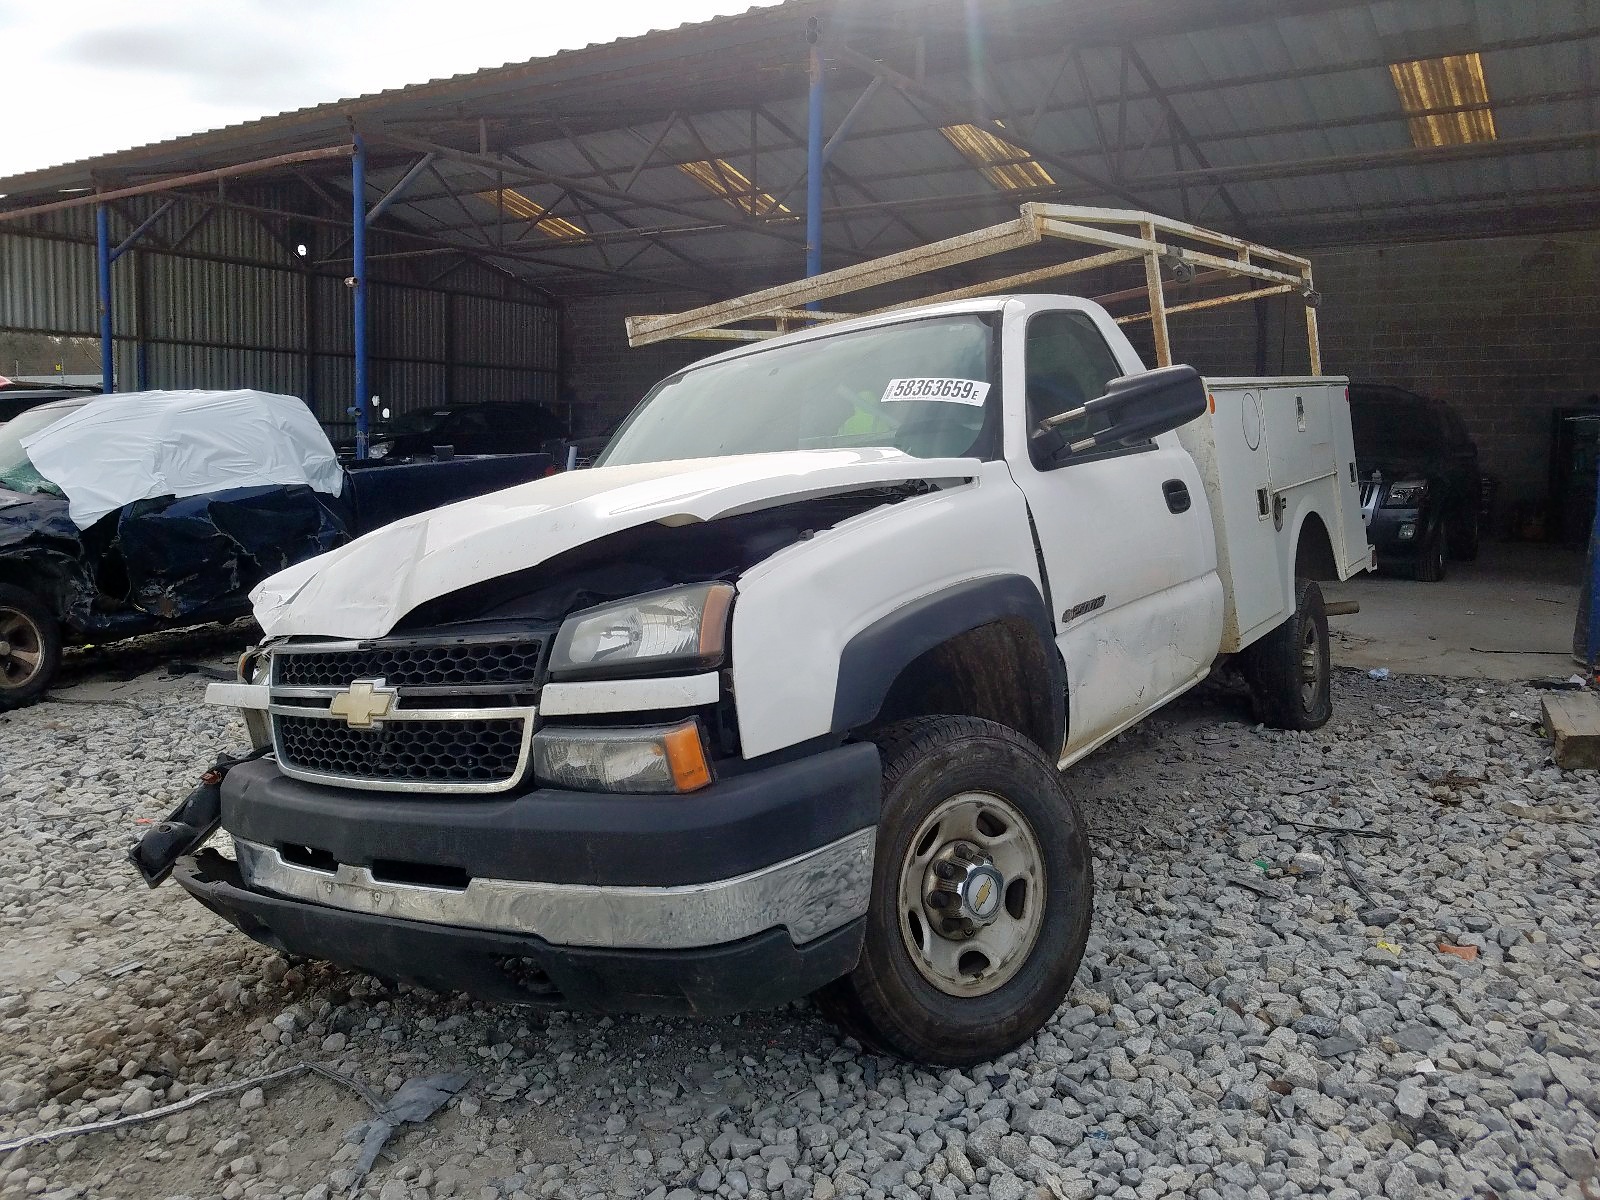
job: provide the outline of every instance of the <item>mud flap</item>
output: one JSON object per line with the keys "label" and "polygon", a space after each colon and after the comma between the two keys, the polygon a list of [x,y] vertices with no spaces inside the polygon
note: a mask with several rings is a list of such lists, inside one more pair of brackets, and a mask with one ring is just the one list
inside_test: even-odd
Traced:
{"label": "mud flap", "polygon": [[159,824],[148,831],[129,849],[127,857],[150,888],[155,888],[167,879],[179,859],[195,853],[220,827],[220,793],[222,781],[233,766],[261,757],[266,751],[265,747],[249,755],[238,758],[219,757],[216,764],[202,775],[200,784]]}

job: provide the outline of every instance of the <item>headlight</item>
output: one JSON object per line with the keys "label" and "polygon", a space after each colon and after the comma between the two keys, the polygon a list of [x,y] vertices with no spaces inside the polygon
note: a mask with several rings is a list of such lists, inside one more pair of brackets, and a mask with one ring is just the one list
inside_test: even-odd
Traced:
{"label": "headlight", "polygon": [[1413,508],[1419,506],[1427,497],[1429,485],[1426,480],[1402,480],[1390,484],[1384,502],[1384,507],[1405,508]]}
{"label": "headlight", "polygon": [[716,668],[724,660],[729,613],[735,589],[730,584],[719,582],[661,591],[590,609],[570,616],[557,634],[549,667],[555,677],[630,675]]}
{"label": "headlight", "polygon": [[547,726],[532,739],[534,775],[543,783],[576,790],[636,793],[681,793],[694,791],[712,782],[698,720],[691,719],[669,727],[575,729]]}
{"label": "headlight", "polygon": [[[270,683],[270,654],[259,647],[254,647],[242,653],[238,665],[238,676],[241,683],[260,685]],[[240,711],[253,747],[259,749],[271,745],[271,730],[265,709],[245,708]]]}
{"label": "headlight", "polygon": [[367,452],[370,459],[383,459],[391,453],[394,447],[394,443],[391,439],[374,443],[370,445]]}
{"label": "headlight", "polygon": [[269,682],[270,668],[270,654],[259,647],[252,647],[241,655],[238,664],[238,678],[241,683],[260,684]]}

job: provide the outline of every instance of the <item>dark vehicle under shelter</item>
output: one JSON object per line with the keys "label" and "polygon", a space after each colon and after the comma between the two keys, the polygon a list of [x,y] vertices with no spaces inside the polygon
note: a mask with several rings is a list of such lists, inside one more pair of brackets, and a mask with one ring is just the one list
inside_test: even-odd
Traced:
{"label": "dark vehicle under shelter", "polygon": [[[534,403],[495,402],[438,406],[407,412],[381,423],[370,435],[369,459],[385,461],[430,457],[447,447],[454,455],[561,453],[569,433],[566,422],[542,405]],[[336,444],[342,460],[354,455],[353,439]]]}
{"label": "dark vehicle under shelter", "polygon": [[1448,404],[1395,386],[1354,383],[1350,390],[1350,410],[1366,532],[1380,565],[1410,571],[1420,581],[1437,581],[1444,578],[1447,560],[1471,561],[1477,557],[1480,537],[1479,518],[1482,489],[1477,450],[1458,414]]}
{"label": "dark vehicle under shelter", "polygon": [[248,592],[267,577],[395,519],[538,477],[550,466],[549,455],[504,455],[344,471],[311,411],[295,397],[243,390],[132,393],[61,400],[33,408],[0,427],[0,711],[33,703],[49,688],[65,646],[241,617],[250,611]]}

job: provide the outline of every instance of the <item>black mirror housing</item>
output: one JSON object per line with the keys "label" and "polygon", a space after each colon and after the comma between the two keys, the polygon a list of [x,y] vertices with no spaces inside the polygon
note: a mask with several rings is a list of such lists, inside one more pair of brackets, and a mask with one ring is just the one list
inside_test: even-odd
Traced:
{"label": "black mirror housing", "polygon": [[[1103,426],[1098,432],[1078,441],[1052,449],[1049,456],[1056,458],[1131,441],[1144,440],[1175,429],[1204,414],[1208,403],[1204,382],[1192,366],[1176,365],[1110,380],[1105,394],[1087,402],[1080,409],[1061,415],[1060,421],[1088,416],[1090,427]],[[1047,425],[1036,434],[1036,440],[1054,435],[1059,439],[1060,433]]]}

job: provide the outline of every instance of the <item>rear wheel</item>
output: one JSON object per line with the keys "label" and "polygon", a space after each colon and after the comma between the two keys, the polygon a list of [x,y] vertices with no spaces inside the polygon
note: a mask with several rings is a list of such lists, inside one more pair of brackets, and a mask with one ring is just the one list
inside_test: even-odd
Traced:
{"label": "rear wheel", "polygon": [[1331,718],[1331,650],[1324,599],[1317,583],[1301,578],[1296,583],[1296,608],[1288,620],[1246,650],[1243,665],[1259,720],[1274,728],[1307,731],[1322,727]]}
{"label": "rear wheel", "polygon": [[0,712],[33,704],[48,688],[58,669],[61,651],[61,637],[59,625],[45,603],[32,593],[11,585],[0,585]]}
{"label": "rear wheel", "polygon": [[1441,518],[1418,546],[1414,567],[1415,580],[1426,582],[1442,582],[1446,573],[1446,554],[1448,543],[1448,533],[1445,521]]}
{"label": "rear wheel", "polygon": [[878,739],[884,762],[884,797],[863,955],[855,971],[816,994],[821,1010],[870,1049],[925,1063],[964,1067],[991,1059],[1021,1044],[1051,1018],[1073,981],[1086,944],[1092,905],[1092,866],[1084,824],[1056,769],[1032,743],[1002,725],[967,717],[931,717],[891,727]]}

